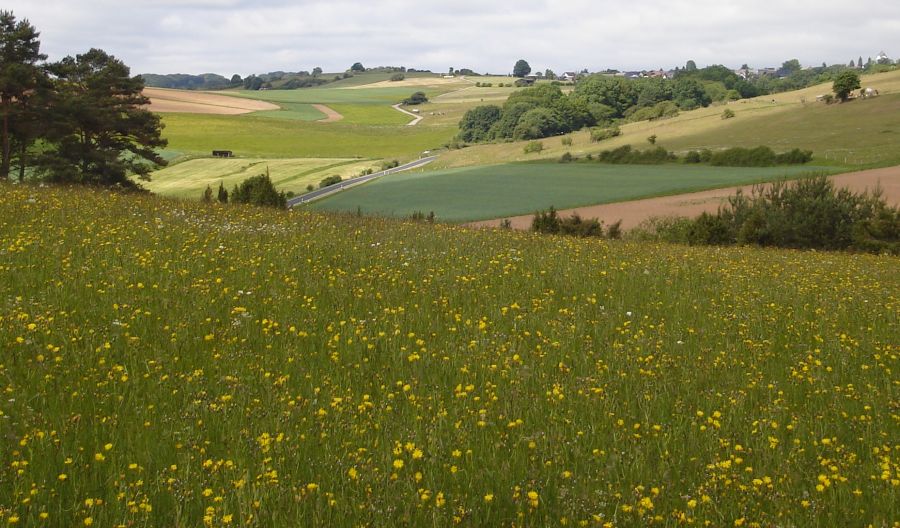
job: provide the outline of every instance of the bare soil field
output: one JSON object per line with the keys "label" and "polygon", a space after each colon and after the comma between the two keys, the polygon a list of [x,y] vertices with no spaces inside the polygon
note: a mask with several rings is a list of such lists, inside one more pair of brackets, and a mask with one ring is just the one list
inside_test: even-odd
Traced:
{"label": "bare soil field", "polygon": [[331,108],[325,105],[319,104],[312,104],[311,106],[317,110],[325,115],[326,117],[317,121],[317,122],[322,123],[328,123],[340,121],[344,119],[344,116],[339,113]]}
{"label": "bare soil field", "polygon": [[210,93],[156,88],[145,88],[144,95],[150,98],[151,102],[149,109],[154,112],[161,113],[181,113],[227,115],[239,115],[258,111],[279,110],[279,106],[268,102]]}
{"label": "bare soil field", "polygon": [[[621,220],[623,229],[632,229],[651,217],[678,216],[693,217],[705,212],[715,213],[739,188],[748,194],[755,186],[734,187],[677,195],[584,207],[560,211],[560,216],[568,216],[576,212],[583,218],[596,218],[608,225]],[[855,192],[862,192],[880,187],[887,202],[893,205],[900,205],[900,166],[842,174],[830,177],[838,188],[847,188]],[[533,215],[523,215],[510,218],[513,228],[523,230],[530,229]],[[468,224],[474,227],[498,227],[503,219],[496,219]]]}

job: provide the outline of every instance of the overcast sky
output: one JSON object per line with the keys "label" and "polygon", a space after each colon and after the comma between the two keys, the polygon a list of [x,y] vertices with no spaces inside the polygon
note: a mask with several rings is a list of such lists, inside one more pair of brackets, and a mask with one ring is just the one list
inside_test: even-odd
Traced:
{"label": "overcast sky", "polygon": [[516,59],[527,58],[534,70],[654,69],[675,67],[692,58],[700,66],[720,63],[736,68],[746,62],[752,67],[776,66],[793,57],[805,65],[847,63],[852,58],[873,56],[883,50],[895,59],[900,53],[900,1],[768,0],[367,0],[5,0],[3,8],[12,10],[20,18],[28,18],[41,32],[42,49],[53,59],[99,47],[123,60],[136,73],[219,73],[224,75],[307,70],[319,65],[327,72],[342,71],[358,60],[366,66],[393,65],[445,71],[450,67],[495,73],[509,73]]}

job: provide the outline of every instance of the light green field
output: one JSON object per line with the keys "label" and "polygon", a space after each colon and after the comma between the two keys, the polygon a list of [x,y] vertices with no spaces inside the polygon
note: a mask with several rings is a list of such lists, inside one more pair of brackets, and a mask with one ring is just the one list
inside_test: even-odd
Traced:
{"label": "light green field", "polygon": [[256,112],[256,116],[276,119],[280,119],[306,121],[318,121],[326,118],[325,114],[314,108],[311,104],[301,103],[284,103],[279,103],[280,110]]}
{"label": "light green field", "polygon": [[[163,135],[169,142],[169,149],[189,155],[209,156],[212,150],[233,150],[237,156],[266,158],[273,157],[295,158],[302,157],[325,158],[393,158],[407,159],[416,158],[423,151],[439,148],[456,136],[457,128],[452,126],[425,127],[354,125],[343,121],[325,124],[266,117],[263,112],[244,116],[225,116],[182,114],[167,114],[162,117],[165,127]],[[405,123],[409,117],[402,116]]]}
{"label": "light green field", "polygon": [[330,211],[361,211],[365,213],[392,216],[408,216],[415,211],[434,212],[438,220],[454,222],[488,219],[527,214],[553,206],[560,209],[630,200],[640,198],[767,181],[818,171],[822,168],[805,166],[797,167],[747,168],[671,165],[647,166],[590,164],[526,163],[390,175],[313,203],[308,206],[315,210]]}
{"label": "light green field", "polygon": [[7,527],[466,527],[894,527],[900,515],[900,422],[898,416],[900,258],[884,256],[609,242],[234,206],[208,205],[81,189],[0,184],[0,455],[0,525]]}
{"label": "light green field", "polygon": [[[457,167],[529,160],[537,158],[557,159],[567,151],[580,156],[625,145],[648,146],[645,138],[656,134],[659,144],[671,150],[684,151],[692,149],[767,145],[777,149],[801,148],[813,150],[818,164],[838,164],[859,167],[896,165],[900,162],[900,71],[862,77],[862,86],[877,88],[883,95],[878,98],[854,101],[844,104],[826,105],[815,101],[818,94],[830,93],[831,85],[821,85],[794,92],[790,92],[685,112],[671,119],[633,123],[621,126],[622,135],[600,143],[591,143],[588,130],[572,134],[572,147],[563,146],[558,138],[543,139],[545,151],[537,155],[523,153],[524,142],[481,145],[447,153],[434,166],[441,168]],[[733,109],[737,117],[722,121],[721,115],[725,108]],[[458,94],[471,93],[467,90]]]}
{"label": "light green field", "polygon": [[307,185],[318,187],[319,182],[327,176],[338,175],[344,178],[358,175],[362,170],[369,168],[378,168],[378,163],[370,160],[301,158],[297,159],[269,159],[249,158],[213,159],[206,158],[189,160],[151,173],[151,182],[141,182],[142,186],[155,193],[163,195],[188,198],[199,198],[208,185],[215,191],[221,181],[228,191],[249,177],[269,173],[278,190],[288,192],[302,193],[306,191]]}

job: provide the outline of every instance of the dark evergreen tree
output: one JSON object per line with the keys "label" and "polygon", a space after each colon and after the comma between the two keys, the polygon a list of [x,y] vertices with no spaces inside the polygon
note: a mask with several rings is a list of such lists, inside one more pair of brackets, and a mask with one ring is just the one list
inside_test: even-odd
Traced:
{"label": "dark evergreen tree", "polygon": [[161,136],[162,124],[159,116],[145,109],[150,100],[142,94],[144,83],[141,77],[131,77],[129,68],[119,60],[101,50],[92,49],[84,54],[66,58],[50,66],[53,85],[53,95],[50,102],[44,151],[39,159],[41,168],[52,181],[104,185],[137,186],[128,178],[132,174],[146,180],[152,168],[166,163],[156,150],[168,144]]}
{"label": "dark evergreen tree", "polygon": [[528,62],[523,59],[519,59],[516,63],[513,70],[513,76],[521,78],[526,76],[530,74],[532,70]]}
{"label": "dark evergreen tree", "polygon": [[[8,179],[10,171],[13,146],[12,134],[17,133],[18,149],[22,155],[36,138],[35,127],[29,125],[29,121],[33,122],[36,105],[28,105],[46,79],[45,74],[38,63],[47,57],[40,52],[39,32],[26,20],[18,21],[11,11],[0,11],[0,113],[2,113],[2,150],[0,150],[0,179]],[[21,159],[22,170],[24,174],[24,159]]]}

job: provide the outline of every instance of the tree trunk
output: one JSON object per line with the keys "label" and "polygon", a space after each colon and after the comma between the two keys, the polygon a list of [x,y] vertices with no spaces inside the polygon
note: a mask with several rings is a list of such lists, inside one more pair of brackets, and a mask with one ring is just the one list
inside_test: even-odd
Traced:
{"label": "tree trunk", "polygon": [[9,97],[3,97],[2,100],[3,113],[2,134],[2,160],[0,160],[0,179],[8,180],[10,171],[10,150],[9,127],[9,117],[11,102]]}
{"label": "tree trunk", "polygon": [[20,183],[24,181],[26,169],[27,159],[27,148],[24,142],[20,148],[19,157],[19,170],[18,179]]}

